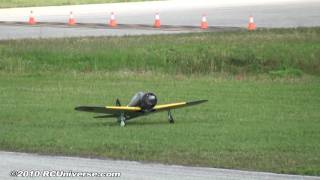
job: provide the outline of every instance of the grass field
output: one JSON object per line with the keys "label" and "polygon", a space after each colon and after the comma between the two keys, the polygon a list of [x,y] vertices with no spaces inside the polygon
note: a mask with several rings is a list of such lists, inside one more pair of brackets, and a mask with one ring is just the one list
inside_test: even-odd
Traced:
{"label": "grass field", "polygon": [[[134,37],[53,39],[4,41],[0,41],[0,149],[4,150],[98,157],[179,164],[267,171],[282,173],[320,175],[320,82],[319,71],[320,37],[318,28],[292,30],[269,30],[250,33],[244,32],[173,35],[141,36]],[[141,90],[150,91],[156,93],[161,103],[185,100],[208,99],[208,103],[198,106],[174,111],[175,125],[168,124],[166,112],[129,121],[124,129],[113,120],[92,118],[93,114],[73,111],[76,105],[99,105],[114,104],[115,98],[120,98],[125,104],[133,94]]]}
{"label": "grass field", "polygon": [[[69,5],[88,4],[107,3],[129,2],[144,1],[146,0],[49,0],[45,1],[41,0],[0,0],[0,8],[22,7],[38,6],[42,6],[65,5]],[[148,0],[150,1],[152,0]]]}
{"label": "grass field", "polygon": [[202,33],[178,35],[159,35],[151,36],[95,38],[46,39],[34,40],[0,41],[1,55],[0,70],[13,73],[52,72],[61,72],[78,71],[82,72],[105,71],[116,71],[127,69],[140,72],[151,71],[162,72],[172,74],[208,74],[212,73],[245,74],[258,74],[265,73],[276,76],[288,75],[299,76],[304,73],[314,75],[320,75],[320,28],[304,29],[264,30],[253,33],[244,32],[208,33]]}

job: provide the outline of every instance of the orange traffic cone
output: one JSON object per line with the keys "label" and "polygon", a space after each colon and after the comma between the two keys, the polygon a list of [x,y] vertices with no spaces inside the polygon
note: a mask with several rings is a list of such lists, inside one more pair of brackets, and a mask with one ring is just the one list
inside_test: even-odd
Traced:
{"label": "orange traffic cone", "polygon": [[73,13],[71,10],[70,13],[68,24],[71,25],[75,25],[76,23],[75,19],[73,15]]}
{"label": "orange traffic cone", "polygon": [[161,24],[160,21],[160,17],[159,13],[156,13],[155,18],[154,27],[156,28],[160,28]]}
{"label": "orange traffic cone", "polygon": [[251,16],[249,17],[248,30],[251,31],[252,31],[256,29],[256,23],[255,25],[253,16]]}
{"label": "orange traffic cone", "polygon": [[28,23],[31,25],[37,24],[36,23],[35,18],[34,17],[32,9],[30,12],[29,19]]}
{"label": "orange traffic cone", "polygon": [[203,15],[202,17],[201,24],[200,28],[203,29],[207,29],[208,28],[208,24],[207,20],[206,15]]}
{"label": "orange traffic cone", "polygon": [[116,21],[114,12],[111,12],[111,14],[109,22],[109,26],[112,27],[116,27],[117,26],[117,22]]}

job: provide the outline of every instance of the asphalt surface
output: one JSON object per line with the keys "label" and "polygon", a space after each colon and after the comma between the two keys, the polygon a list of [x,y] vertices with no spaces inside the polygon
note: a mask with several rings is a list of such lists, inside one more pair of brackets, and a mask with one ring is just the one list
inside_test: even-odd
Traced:
{"label": "asphalt surface", "polygon": [[[230,179],[245,180],[249,179],[254,180],[256,179],[261,180],[284,180],[288,179],[292,180],[303,179],[320,179],[320,177],[305,176],[289,175],[268,173],[221,169],[213,168],[191,167],[172,165],[152,164],[129,161],[105,160],[73,157],[55,156],[47,156],[34,154],[7,152],[0,151],[0,179],[24,179],[21,177],[14,177],[10,176],[11,172],[15,170],[19,171],[20,170],[31,172],[32,170],[41,172],[54,170],[58,171],[75,172],[121,172],[121,177],[116,179],[127,180],[125,179],[136,180],[146,180],[153,179],[157,180],[180,179],[200,180],[209,179],[228,180]],[[74,177],[71,179],[106,179],[99,177]],[[41,176],[36,179],[48,179],[48,177],[41,177]],[[63,178],[56,177],[53,179],[67,179]]]}
{"label": "asphalt surface", "polygon": [[[117,22],[121,24],[142,24],[152,26],[154,19],[155,12],[160,12],[161,24],[179,26],[190,26],[199,27],[201,16],[206,13],[209,26],[220,27],[239,27],[246,28],[249,14],[254,16],[257,27],[301,27],[320,26],[320,1],[314,0],[259,0],[261,1],[245,0],[238,1],[234,0],[224,0],[210,1],[201,0],[197,1],[165,1],[147,2],[125,3],[90,5],[64,6],[40,7],[0,9],[0,21],[27,22],[29,16],[30,10],[34,10],[34,16],[38,22],[53,22],[66,23],[69,17],[69,12],[72,10],[77,23],[98,23],[107,25],[108,20],[111,12],[115,12]],[[128,28],[111,29],[98,27],[94,28],[83,27],[79,25],[77,28],[70,27],[42,26],[13,26],[0,23],[0,39],[31,38],[86,36],[117,36],[147,34],[196,32],[202,31],[194,28],[188,29],[169,30],[165,28],[161,29],[147,29],[134,27]]]}

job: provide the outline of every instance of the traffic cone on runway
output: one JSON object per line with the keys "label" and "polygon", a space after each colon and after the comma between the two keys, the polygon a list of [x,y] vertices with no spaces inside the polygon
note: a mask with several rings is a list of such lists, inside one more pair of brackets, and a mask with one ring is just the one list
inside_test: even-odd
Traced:
{"label": "traffic cone on runway", "polygon": [[207,29],[208,28],[208,24],[206,15],[204,15],[206,14],[202,15],[201,25],[200,28],[203,29]]}
{"label": "traffic cone on runway", "polygon": [[255,30],[256,28],[256,23],[255,25],[253,16],[249,16],[248,30],[251,31]]}
{"label": "traffic cone on runway", "polygon": [[160,21],[160,17],[159,13],[156,13],[155,18],[154,27],[156,28],[160,28],[161,24]]}
{"label": "traffic cone on runway", "polygon": [[117,22],[116,21],[114,12],[111,12],[111,14],[109,22],[109,26],[112,27],[116,27],[117,26]]}
{"label": "traffic cone on runway", "polygon": [[28,23],[31,25],[37,24],[36,23],[35,18],[34,17],[32,9],[30,12],[29,19]]}
{"label": "traffic cone on runway", "polygon": [[75,25],[76,23],[74,16],[72,11],[70,11],[70,14],[68,22],[69,25]]}

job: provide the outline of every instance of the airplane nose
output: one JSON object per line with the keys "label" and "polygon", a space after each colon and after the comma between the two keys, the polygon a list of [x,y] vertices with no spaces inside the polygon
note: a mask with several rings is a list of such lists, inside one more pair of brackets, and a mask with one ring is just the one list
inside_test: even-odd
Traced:
{"label": "airplane nose", "polygon": [[151,110],[157,103],[157,98],[155,94],[151,93],[147,93],[142,97],[140,107],[141,105],[142,109],[147,110]]}
{"label": "airplane nose", "polygon": [[154,104],[156,101],[156,97],[154,95],[150,95],[148,98],[149,102],[152,104]]}

